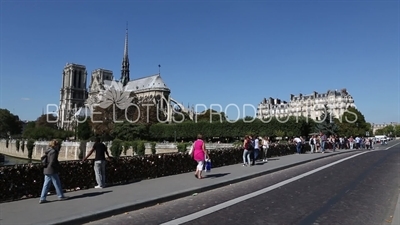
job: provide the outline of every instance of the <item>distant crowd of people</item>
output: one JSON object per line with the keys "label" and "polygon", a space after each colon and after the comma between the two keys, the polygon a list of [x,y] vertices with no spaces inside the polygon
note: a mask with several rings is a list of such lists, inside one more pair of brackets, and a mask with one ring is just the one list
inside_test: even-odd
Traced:
{"label": "distant crowd of people", "polygon": [[260,159],[264,162],[268,161],[267,157],[268,149],[269,149],[271,144],[270,139],[270,138],[266,136],[264,137],[257,137],[256,135],[252,136],[250,135],[246,135],[243,142],[243,149],[244,147],[243,156],[243,166],[250,166],[255,165],[255,163],[260,155]]}
{"label": "distant crowd of people", "polygon": [[[372,137],[358,137],[360,136],[352,137],[354,136],[347,137],[343,137],[335,135],[327,135],[321,132],[319,135],[313,135],[309,138],[308,143],[311,149],[311,153],[318,153],[316,152],[324,153],[326,149],[331,149],[329,150],[335,151],[338,149],[373,149],[378,140]],[[306,144],[304,137],[297,137],[292,140],[297,144],[297,153],[301,153],[301,146]],[[382,140],[385,142],[387,140]]]}
{"label": "distant crowd of people", "polygon": [[[313,135],[309,137],[307,142],[305,137],[295,137],[288,140],[288,143],[292,143],[296,145],[296,150],[297,154],[301,154],[303,148],[307,143],[310,147],[310,153],[325,153],[326,150],[332,150],[333,152],[339,149],[374,149],[375,144],[377,144],[377,140],[372,137],[361,137],[357,136],[343,137],[335,135],[327,135],[321,132],[317,135]],[[271,143],[271,142],[269,137],[261,137],[246,135],[243,142],[243,166],[250,166],[254,165],[257,159],[262,159],[263,162],[268,162],[267,155],[269,147],[275,143]],[[387,140],[381,140],[384,145]]]}

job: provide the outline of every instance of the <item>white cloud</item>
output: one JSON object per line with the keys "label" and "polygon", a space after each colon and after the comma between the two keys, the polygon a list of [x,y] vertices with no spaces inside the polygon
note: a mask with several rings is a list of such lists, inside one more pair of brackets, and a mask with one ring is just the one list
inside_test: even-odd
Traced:
{"label": "white cloud", "polygon": [[25,101],[29,101],[31,99],[29,98],[23,97],[25,98],[21,98],[21,100]]}

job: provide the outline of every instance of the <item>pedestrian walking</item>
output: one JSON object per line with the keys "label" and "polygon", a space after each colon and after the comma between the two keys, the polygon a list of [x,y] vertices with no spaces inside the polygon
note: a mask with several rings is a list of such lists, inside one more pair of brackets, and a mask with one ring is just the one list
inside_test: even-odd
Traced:
{"label": "pedestrian walking", "polygon": [[55,188],[56,192],[57,195],[59,200],[64,200],[68,198],[64,195],[59,176],[60,166],[61,168],[58,158],[60,147],[60,146],[57,140],[53,140],[49,142],[49,147],[45,152],[45,154],[43,158],[45,162],[45,167],[43,170],[44,178],[44,182],[43,187],[41,193],[39,204],[45,203],[47,202],[46,198],[50,187],[52,183]]}
{"label": "pedestrian walking", "polygon": [[263,139],[262,144],[263,151],[264,153],[263,162],[268,162],[267,155],[269,147],[269,137],[265,136]]}
{"label": "pedestrian walking", "polygon": [[200,179],[204,178],[202,176],[202,173],[204,165],[206,159],[210,159],[210,158],[207,151],[205,147],[205,142],[204,144],[203,138],[201,134],[199,134],[197,135],[197,139],[193,144],[193,157],[194,159],[197,163],[196,171],[194,175],[195,175],[196,178]]}

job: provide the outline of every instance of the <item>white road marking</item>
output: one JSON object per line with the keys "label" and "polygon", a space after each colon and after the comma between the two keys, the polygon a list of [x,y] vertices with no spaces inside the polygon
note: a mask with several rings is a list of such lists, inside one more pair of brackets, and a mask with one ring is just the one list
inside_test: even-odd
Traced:
{"label": "white road marking", "polygon": [[399,144],[400,144],[400,142],[398,143],[386,148],[385,150],[387,150]]}
{"label": "white road marking", "polygon": [[[385,147],[380,144],[374,145],[374,147],[373,151],[381,151],[388,150],[393,147],[400,144],[400,142],[398,143],[397,143],[391,146],[384,148],[384,149],[380,147]],[[380,146],[377,146],[378,145]],[[378,147],[375,147],[376,146]]]}
{"label": "white road marking", "polygon": [[231,206],[241,202],[257,196],[268,192],[285,185],[303,178],[310,175],[318,172],[332,166],[353,158],[363,154],[369,153],[371,151],[366,151],[337,161],[326,165],[308,172],[278,183],[274,185],[265,188],[249,194],[233,199],[223,203],[219,204],[189,215],[169,221],[160,225],[176,225],[186,223],[190,221],[194,220],[223,209]]}

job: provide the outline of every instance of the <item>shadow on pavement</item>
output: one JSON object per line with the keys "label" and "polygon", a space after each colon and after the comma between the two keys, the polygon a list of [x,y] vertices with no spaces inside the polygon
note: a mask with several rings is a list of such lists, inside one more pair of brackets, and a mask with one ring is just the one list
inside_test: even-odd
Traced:
{"label": "shadow on pavement", "polygon": [[104,194],[112,192],[113,191],[104,191],[100,192],[97,192],[87,193],[80,195],[69,197],[68,200],[83,198],[89,197],[93,197]]}
{"label": "shadow on pavement", "polygon": [[221,173],[217,174],[209,174],[205,177],[203,178],[217,178],[225,176],[231,174],[229,173]]}
{"label": "shadow on pavement", "polygon": [[268,158],[268,161],[274,161],[279,160],[279,158]]}

